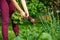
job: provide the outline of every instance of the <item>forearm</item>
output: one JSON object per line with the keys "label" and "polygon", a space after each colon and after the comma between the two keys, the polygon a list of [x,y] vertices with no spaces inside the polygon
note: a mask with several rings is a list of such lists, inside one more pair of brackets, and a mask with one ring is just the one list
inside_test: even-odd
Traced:
{"label": "forearm", "polygon": [[24,9],[25,13],[28,13],[28,11],[25,0],[21,0],[21,3]]}
{"label": "forearm", "polygon": [[11,1],[16,9],[20,12],[23,11],[19,6],[17,2],[15,1],[17,0],[11,0]]}

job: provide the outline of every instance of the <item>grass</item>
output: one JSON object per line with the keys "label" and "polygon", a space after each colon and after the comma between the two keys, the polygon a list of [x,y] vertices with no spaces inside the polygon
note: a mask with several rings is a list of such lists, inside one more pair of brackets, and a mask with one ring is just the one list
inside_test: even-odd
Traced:
{"label": "grass", "polygon": [[[30,35],[30,31],[32,33],[32,35],[34,35],[32,36],[33,39],[33,36],[35,36],[35,33],[37,35],[36,33],[38,33],[38,35],[43,33],[43,32],[46,32],[52,35],[51,36],[52,36],[53,40],[60,40],[60,25],[57,26],[55,21],[53,19],[51,23],[51,25],[49,23],[44,23],[43,21],[40,20],[39,22],[36,23],[36,25],[32,25],[30,23],[27,22],[24,22],[24,24],[21,25],[19,24],[19,28],[21,33],[21,36],[23,36],[23,38],[25,38],[27,40],[26,38],[31,37],[29,36]],[[13,40],[15,37],[13,30],[12,30],[12,26],[11,23],[9,23],[9,40]],[[2,38],[1,27],[2,26],[0,21],[0,35],[1,35],[0,37],[0,40],[3,40],[3,38]],[[28,37],[27,34],[29,34]],[[26,31],[28,32],[26,33]],[[33,40],[35,40],[34,38]],[[28,23],[28,24],[27,23]],[[27,37],[26,37],[27,36]]]}

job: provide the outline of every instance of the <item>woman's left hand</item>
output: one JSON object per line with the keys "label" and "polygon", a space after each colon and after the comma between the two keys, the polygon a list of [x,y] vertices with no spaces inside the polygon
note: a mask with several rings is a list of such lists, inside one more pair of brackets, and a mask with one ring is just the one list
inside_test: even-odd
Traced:
{"label": "woman's left hand", "polygon": [[26,15],[27,18],[29,15],[29,13],[25,13]]}

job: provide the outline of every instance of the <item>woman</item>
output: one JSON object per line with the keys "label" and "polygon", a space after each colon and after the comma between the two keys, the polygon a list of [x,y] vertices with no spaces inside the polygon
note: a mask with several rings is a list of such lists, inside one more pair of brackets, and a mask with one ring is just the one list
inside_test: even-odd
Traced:
{"label": "woman", "polygon": [[[16,0],[10,0],[8,1],[8,0],[0,0],[0,8],[2,13],[2,35],[3,35],[3,40],[8,40],[8,23],[9,23],[9,19],[16,8],[20,13],[22,18],[26,18],[32,22],[34,21],[34,19],[32,19],[31,17],[29,17],[28,9],[27,9],[25,0],[21,0],[21,3],[24,9],[24,11],[19,7],[18,3],[16,2]],[[13,27],[13,30],[16,36],[18,36],[19,33],[18,24],[14,24],[13,21],[11,20],[12,21],[12,27]],[[32,20],[32,21],[31,20]]]}

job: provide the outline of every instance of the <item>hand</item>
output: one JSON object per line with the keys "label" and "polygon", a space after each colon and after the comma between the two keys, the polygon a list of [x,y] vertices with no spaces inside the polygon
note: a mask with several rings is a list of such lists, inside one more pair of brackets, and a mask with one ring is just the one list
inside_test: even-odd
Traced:
{"label": "hand", "polygon": [[25,13],[26,17],[30,16],[29,15],[29,13]]}
{"label": "hand", "polygon": [[26,16],[23,10],[22,12],[21,10],[20,14],[23,19],[25,16]]}

